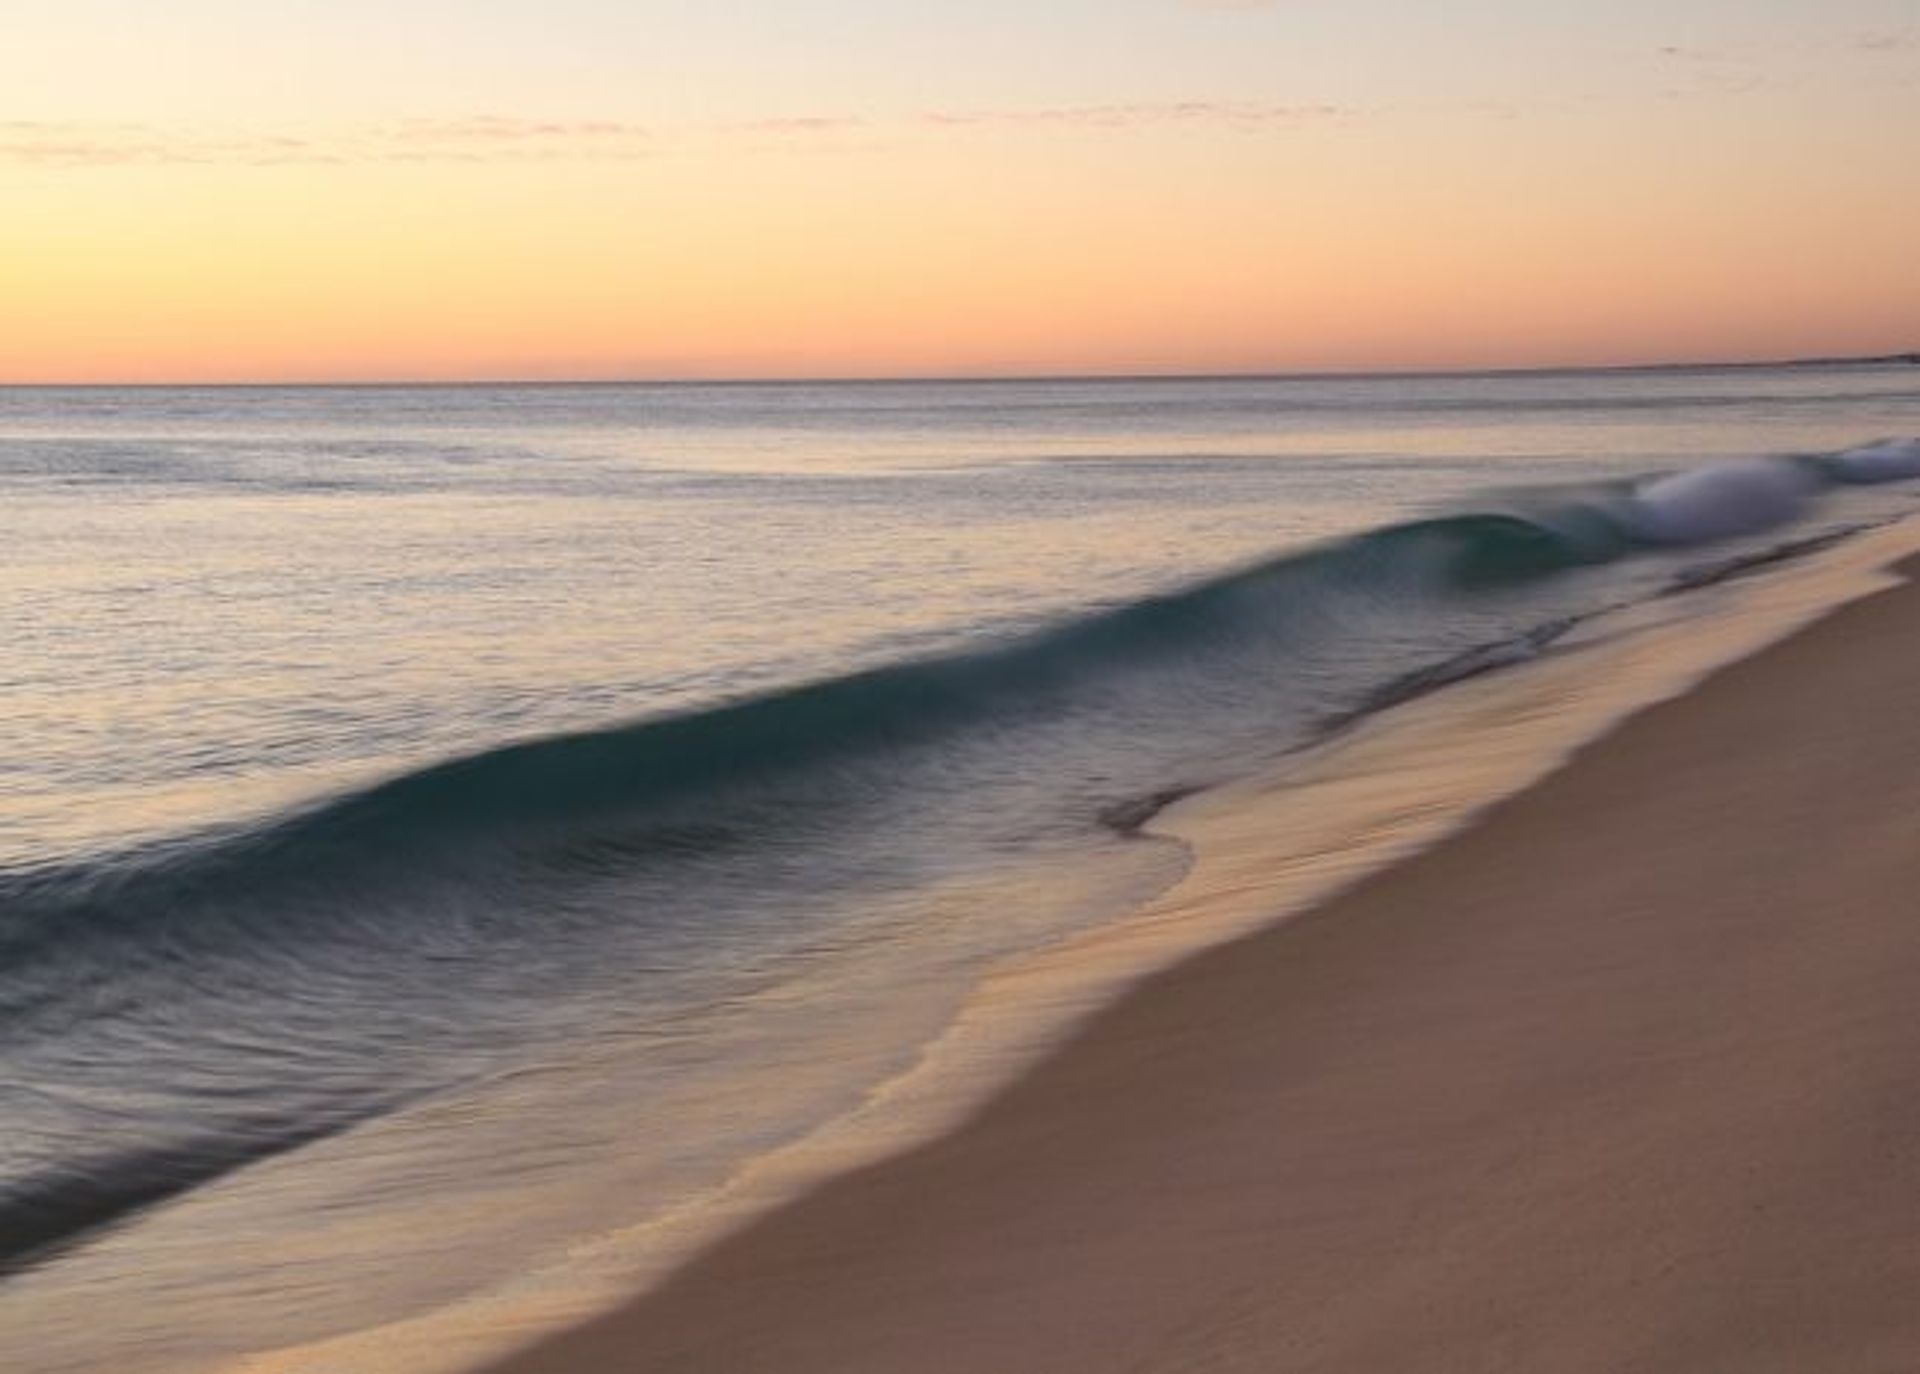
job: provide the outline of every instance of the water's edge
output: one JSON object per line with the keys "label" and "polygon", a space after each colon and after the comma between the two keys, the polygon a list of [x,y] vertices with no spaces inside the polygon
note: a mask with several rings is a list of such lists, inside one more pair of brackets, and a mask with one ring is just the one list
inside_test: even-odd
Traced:
{"label": "water's edge", "polygon": [[658,1217],[579,1243],[559,1262],[438,1310],[333,1339],[249,1356],[221,1367],[228,1374],[318,1374],[350,1367],[359,1374],[454,1374],[642,1295],[700,1250],[841,1173],[882,1160],[952,1129],[1132,986],[1203,951],[1273,926],[1470,825],[1488,808],[1533,786],[1633,717],[1856,600],[1901,582],[1887,568],[1920,549],[1920,521],[1909,520],[1742,561],[1675,594],[1563,628],[1536,660],[1503,662],[1427,684],[1251,778],[1151,797],[1109,822],[1149,843],[1176,845],[1187,855],[1183,873],[1166,889],[1119,921],[1073,935],[988,969],[951,1023],[903,1071],[875,1087],[857,1108],[739,1169],[725,1184]]}

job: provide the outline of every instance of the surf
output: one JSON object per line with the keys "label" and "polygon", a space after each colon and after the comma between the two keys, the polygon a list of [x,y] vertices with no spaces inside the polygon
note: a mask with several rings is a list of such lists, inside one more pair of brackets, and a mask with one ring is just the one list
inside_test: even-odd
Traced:
{"label": "surf", "polygon": [[[1920,476],[1916,441],[1885,441],[1824,456],[1740,460],[1622,481],[1494,494],[1466,507],[1283,553],[1209,578],[941,653],[611,727],[515,742],[412,771],[287,812],[123,850],[0,872],[0,1029],[15,1082],[17,1144],[0,1187],[1,1264],[21,1266],[249,1163],[312,1142],[508,1062],[527,1042],[587,1025],[617,992],[625,1009],[690,1005],[725,985],[720,973],[828,929],[848,894],[910,889],[944,863],[989,864],[1038,836],[1136,830],[1159,803],[1414,697],[1543,654],[1580,617],[1688,575],[1671,561],[1688,551],[1793,526],[1834,489]],[[1582,575],[1644,562],[1657,573],[1578,592]]]}

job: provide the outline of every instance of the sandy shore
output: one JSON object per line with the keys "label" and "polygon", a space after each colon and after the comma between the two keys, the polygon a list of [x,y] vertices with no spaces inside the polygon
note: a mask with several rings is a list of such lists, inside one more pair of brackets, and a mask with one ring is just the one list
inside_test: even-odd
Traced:
{"label": "sandy shore", "polygon": [[698,1371],[863,1374],[1280,1371],[1887,1371],[1920,1365],[1920,924],[1920,588],[1863,601],[1645,714],[1458,838],[1374,878],[1304,917],[1197,957],[1144,983],[953,1134],[831,1183],[720,1244],[641,1301],[495,1367],[502,1374]]}

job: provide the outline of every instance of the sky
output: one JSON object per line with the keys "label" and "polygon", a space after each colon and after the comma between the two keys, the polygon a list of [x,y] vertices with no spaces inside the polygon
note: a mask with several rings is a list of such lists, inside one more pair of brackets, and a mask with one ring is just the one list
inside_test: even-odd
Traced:
{"label": "sky", "polygon": [[493,0],[0,0],[0,383],[1082,374],[1515,367],[1906,352],[1920,343],[1920,0]]}

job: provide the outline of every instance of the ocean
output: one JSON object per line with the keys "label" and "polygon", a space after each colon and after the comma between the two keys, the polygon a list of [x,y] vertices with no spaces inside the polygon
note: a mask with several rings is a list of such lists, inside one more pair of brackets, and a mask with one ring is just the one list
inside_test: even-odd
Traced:
{"label": "ocean", "polygon": [[[499,1309],[582,1312],[640,1272],[630,1257],[917,1066],[991,971],[1123,918],[1182,879],[1191,856],[1151,823],[1163,804],[1308,756],[1362,723],[1471,677],[1537,666],[1593,627],[1660,603],[1710,622],[1733,581],[1920,509],[1920,445],[1876,441],[1920,432],[1920,367],[1843,365],[1401,377],[451,387],[0,389],[0,634],[0,1341],[9,1371],[375,1369],[307,1353],[467,1311],[498,1340]],[[381,1366],[413,1374],[433,1363],[396,1334]]]}

